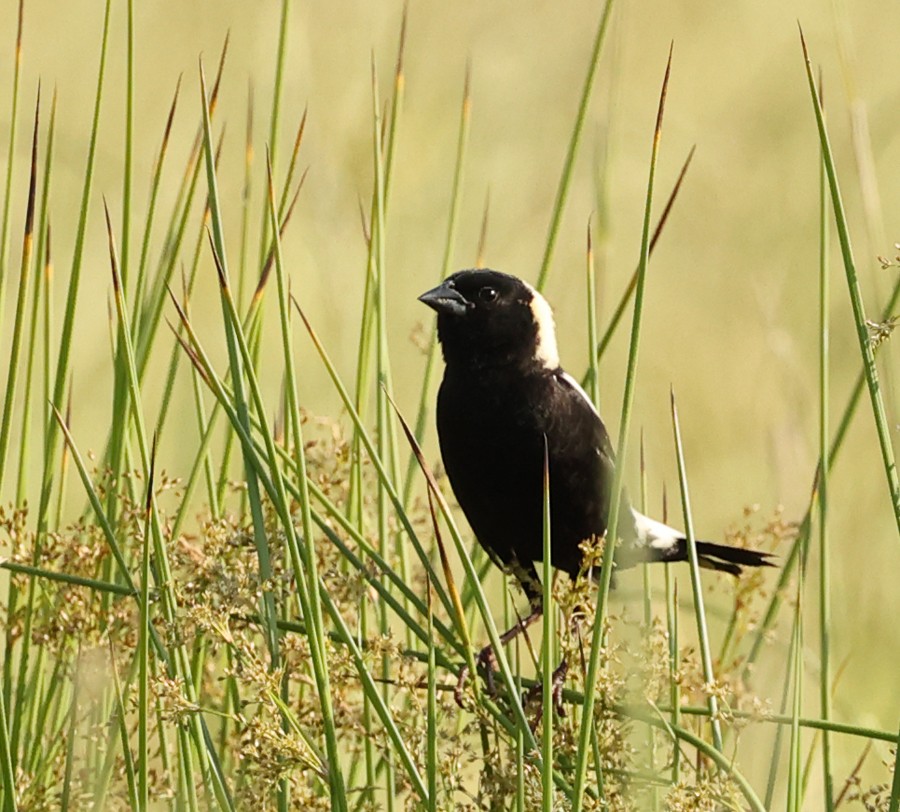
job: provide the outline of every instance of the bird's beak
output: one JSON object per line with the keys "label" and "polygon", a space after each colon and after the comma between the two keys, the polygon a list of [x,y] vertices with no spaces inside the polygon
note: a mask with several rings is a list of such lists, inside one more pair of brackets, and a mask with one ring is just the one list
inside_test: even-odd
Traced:
{"label": "bird's beak", "polygon": [[434,309],[437,313],[458,316],[463,316],[472,305],[450,284],[445,282],[419,296],[418,300]]}

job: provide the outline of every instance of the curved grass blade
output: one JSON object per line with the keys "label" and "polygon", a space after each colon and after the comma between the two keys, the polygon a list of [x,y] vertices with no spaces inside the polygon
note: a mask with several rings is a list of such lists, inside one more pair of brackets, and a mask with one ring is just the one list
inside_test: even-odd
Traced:
{"label": "curved grass blade", "polygon": [[[640,258],[638,269],[632,330],[622,407],[614,480],[611,489],[610,513],[602,565],[601,582],[597,592],[596,619],[592,636],[590,658],[585,683],[588,687],[596,685],[604,639],[604,629],[613,568],[625,462],[639,346],[645,280],[649,258],[650,222],[654,182],[665,104],[671,67],[672,51],[671,46],[660,95],[652,146],[644,214]],[[573,811],[582,812],[593,723],[594,691],[586,693],[579,732],[575,768]]]}
{"label": "curved grass blade", "polygon": [[[804,516],[799,525],[799,530],[781,569],[781,573],[762,620],[757,629],[744,668],[744,679],[748,679],[754,665],[763,649],[767,636],[777,619],[783,600],[783,596],[803,551],[809,548],[807,541],[811,532],[812,518],[816,505],[818,469],[813,484],[813,494]],[[827,459],[827,466],[833,467],[842,448],[865,387],[866,380],[864,372],[860,372],[845,406],[830,446]],[[882,312],[881,321],[887,319],[900,301],[900,276],[899,274],[890,297]]]}
{"label": "curved grass blade", "polygon": [[884,467],[897,530],[900,537],[900,477],[894,457],[890,434],[880,388],[873,347],[868,334],[867,321],[849,235],[849,231],[837,177],[835,164],[805,40],[801,29],[800,36],[809,87],[813,103],[824,164],[827,175],[835,221],[841,249],[849,296],[853,311],[855,325]]}
{"label": "curved grass blade", "polygon": [[[620,323],[637,285],[638,277],[638,269],[635,270],[615,309],[608,326],[599,342],[593,345],[594,358],[591,363],[598,363],[608,347]],[[692,147],[682,167],[662,212],[658,220],[649,244],[649,256],[651,256],[669,216],[697,147]],[[590,367],[581,380],[582,385],[590,391],[592,385]]]}

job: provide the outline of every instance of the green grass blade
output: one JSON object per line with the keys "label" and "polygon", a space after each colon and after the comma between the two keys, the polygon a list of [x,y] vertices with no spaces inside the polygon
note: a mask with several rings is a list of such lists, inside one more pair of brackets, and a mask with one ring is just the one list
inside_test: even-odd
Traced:
{"label": "green grass blade", "polygon": [[[273,167],[277,167],[280,115],[283,80],[287,51],[287,42],[289,23],[290,0],[282,0],[281,9],[275,71],[273,86],[273,94],[270,118],[268,139],[269,159]],[[261,212],[259,256],[258,267],[262,267],[264,263],[269,239],[269,222],[268,203],[264,196]]]}
{"label": "green grass blade", "polygon": [[[778,617],[785,589],[793,576],[793,572],[800,558],[800,552],[807,549],[815,503],[813,498],[799,526],[799,530],[790,550],[783,563],[780,576],[760,623],[755,633],[744,671],[744,678],[746,679],[764,648],[766,638]],[[833,467],[843,447],[846,437],[862,396],[866,382],[865,374],[860,372],[844,408],[829,449],[827,464],[829,468]],[[882,321],[886,320],[900,301],[900,275],[899,275],[881,317]],[[819,468],[823,464],[820,459]],[[814,481],[814,497],[816,485]]]}
{"label": "green grass blade", "polygon": [[149,691],[150,671],[149,648],[151,622],[150,607],[150,546],[152,518],[155,502],[153,497],[154,479],[156,463],[156,436],[154,435],[152,447],[146,499],[144,505],[145,515],[142,540],[140,594],[140,626],[138,640],[138,783],[137,781],[138,809],[147,809],[149,801],[149,775],[148,771],[150,698]]}
{"label": "green grass blade", "polygon": [[122,283],[126,291],[129,291],[131,228],[132,187],[133,175],[134,127],[134,54],[135,50],[134,35],[134,0],[127,0],[126,68],[125,87],[126,92],[125,109],[122,192],[122,228],[120,258]]}
{"label": "green grass blade", "polygon": [[15,789],[16,785],[9,733],[9,718],[5,698],[0,693],[0,773],[3,779],[3,792],[0,798],[4,810],[16,811],[17,805]]}
{"label": "green grass blade", "polygon": [[[97,91],[82,201],[71,274],[69,281],[67,304],[58,357],[53,402],[61,403],[68,374],[68,365],[75,308],[79,284],[95,151],[106,57],[111,2],[107,0],[104,17],[104,23]],[[48,526],[48,514],[58,438],[55,420],[50,420],[47,425],[41,494],[37,515],[37,539],[34,551],[34,564],[38,564]],[[33,580],[29,586],[19,665],[19,677],[17,681],[17,692],[20,696],[24,687],[30,659],[32,617],[36,599],[36,585]],[[14,754],[18,751],[19,722],[21,718],[18,714],[13,721],[11,749]]]}
{"label": "green grass blade", "polygon": [[[7,465],[7,458],[21,354],[31,270],[31,261],[34,245],[34,227],[37,181],[38,135],[39,131],[40,89],[39,84],[35,109],[31,156],[30,172],[18,290],[10,352],[2,417],[0,421],[0,492],[2,492],[4,472],[13,468]],[[25,414],[22,418],[27,421],[29,415]]]}
{"label": "green grass blade", "polygon": [[542,764],[542,812],[553,812],[554,802],[553,764],[554,732],[554,688],[553,684],[554,666],[552,661],[556,650],[555,615],[552,592],[553,577],[550,503],[550,477],[547,441],[545,436],[544,442],[543,477],[543,524],[542,528],[543,546],[542,579],[543,601],[543,631],[541,681],[542,687],[542,738],[541,742]]}
{"label": "green grass blade", "polygon": [[[681,723],[681,690],[677,675],[679,669],[680,659],[678,618],[677,611],[678,594],[677,585],[670,565],[666,564],[665,569],[666,614],[667,620],[668,644],[668,666],[669,696],[671,708],[671,724],[677,728]],[[680,780],[681,763],[681,756],[680,749],[676,747],[673,752],[671,771],[671,784],[678,784]]]}
{"label": "green grass blade", "polygon": [[[200,151],[203,144],[204,125],[201,121],[199,129],[184,172],[176,203],[173,209],[153,285],[142,301],[138,335],[135,341],[139,378],[143,381],[150,354],[150,349],[157,331],[166,297],[166,290],[170,283],[186,231],[201,170],[206,165],[200,159]],[[217,106],[222,77],[228,51],[229,39],[227,34],[218,61],[216,76],[207,102],[210,120]],[[207,195],[206,204],[195,247],[191,276],[193,280],[209,216],[209,195]],[[213,164],[215,170],[218,166],[224,137],[224,126],[216,146]]]}
{"label": "green grass blade", "polygon": [[[50,272],[50,230],[48,210],[56,125],[56,113],[57,93],[54,89],[52,101],[45,156],[44,176],[40,198],[41,203],[37,226],[35,232],[38,236],[38,249],[35,253],[35,282],[32,300],[28,345],[28,352],[24,386],[23,415],[30,415],[35,359],[38,346],[38,331],[41,321],[41,306],[48,308],[46,298],[50,293],[43,281]],[[16,504],[22,504],[26,500],[29,443],[31,420],[23,419],[19,443],[19,468],[16,492]],[[49,341],[45,341],[45,357],[49,356]],[[49,404],[44,402],[45,417],[49,416]]]}
{"label": "green grass blade", "polygon": [[[639,269],[637,267],[618,302],[608,325],[600,341],[592,345],[595,349],[590,364],[597,364],[606,351],[618,327],[637,286]],[[648,256],[652,256],[681,188],[682,184],[697,147],[692,147],[685,161],[654,229],[649,245]],[[590,392],[592,386],[590,368],[583,377],[581,382]]]}
{"label": "green grass blade", "polygon": [[[125,774],[128,800],[133,809],[147,809],[147,801],[145,797],[141,803],[135,775],[134,759],[131,752],[127,722],[126,699],[120,680],[115,660],[115,650],[111,639],[109,645],[110,662],[114,692],[114,711],[111,715],[110,729],[114,724],[118,729]],[[146,771],[148,750],[138,750],[139,769]],[[101,809],[104,805],[104,799],[108,783],[108,777],[103,785],[99,798],[95,796],[94,801]],[[111,761],[114,749],[110,740],[107,761]],[[108,775],[107,771],[103,771],[104,779]]]}
{"label": "green grass blade", "polygon": [[0,325],[3,317],[9,246],[10,222],[10,214],[12,195],[12,185],[18,118],[18,107],[19,89],[23,50],[22,43],[24,16],[24,0],[19,0],[18,6],[17,29],[14,50],[14,62],[8,142],[3,213],[0,228]]}
{"label": "green grass blade", "polygon": [[[375,282],[374,288],[376,379],[378,384],[376,392],[376,447],[380,458],[386,462],[392,482],[398,483],[397,454],[393,425],[389,418],[387,400],[393,388],[387,342],[387,269],[385,253],[386,234],[385,207],[385,157],[382,151],[381,123],[377,87],[377,75],[373,57],[372,66],[374,199],[373,239],[375,243],[374,264]],[[391,535],[388,527],[389,499],[384,483],[379,481],[376,494],[377,528],[380,551],[387,556],[391,543]],[[396,780],[391,757],[382,760],[385,776],[386,812],[392,812],[395,803]],[[407,549],[402,543],[401,535],[397,534],[399,567],[405,580],[409,577]],[[388,700],[388,682],[390,675],[390,660],[385,654],[381,659],[381,675],[384,682],[384,699]],[[376,607],[380,635],[389,634],[386,608],[382,604]]]}
{"label": "green grass blade", "polygon": [[900,733],[898,733],[895,743],[893,774],[889,810],[889,812],[900,812]]}
{"label": "green grass blade", "polygon": [[544,251],[536,283],[537,290],[543,290],[548,274],[571,179],[585,121],[587,117],[587,110],[612,10],[613,0],[606,0],[595,35],[592,50],[575,120],[558,186]]}
{"label": "green grass blade", "polygon": [[802,661],[803,641],[802,615],[803,568],[799,572],[791,647],[793,681],[788,774],[788,783],[786,808],[787,812],[801,812],[803,797],[801,763],[801,741],[799,720],[802,706],[803,665]]}
{"label": "green grass blade", "polygon": [[1,561],[0,568],[11,572],[24,574],[32,577],[46,579],[88,588],[96,591],[125,596],[133,596],[136,592],[128,586],[61,572],[55,572],[39,567],[8,561]]}
{"label": "green grass blade", "polygon": [[[429,489],[438,505],[450,532],[468,578],[474,589],[476,602],[490,640],[503,682],[508,692],[516,724],[523,734],[528,750],[538,752],[538,746],[533,732],[525,716],[517,688],[517,683],[511,672],[505,652],[500,644],[499,635],[485,595],[472,563],[452,516],[449,506],[440,490],[408,425],[398,411],[398,416],[408,441],[414,450],[421,469],[426,479]],[[473,669],[472,680],[477,678]]]}
{"label": "green grass blade", "polygon": [[[73,345],[72,336],[84,254],[87,221],[90,205],[101,105],[104,85],[111,4],[111,0],[105,3],[103,31],[101,42],[100,57],[90,140],[71,270],[68,282],[68,294],[60,337],[55,380],[51,402],[58,407],[62,405],[69,373],[70,352]],[[46,530],[46,513],[49,503],[53,467],[59,438],[56,419],[51,419],[48,423],[46,435],[47,448],[44,463],[44,478],[38,515],[38,524],[41,531]]]}
{"label": "green grass blade", "polygon": [[428,789],[428,806],[429,812],[437,812],[437,780],[440,767],[438,760],[438,730],[436,684],[436,677],[437,669],[434,636],[434,625],[432,592],[430,582],[426,580],[427,600],[427,625],[428,641],[426,719],[426,761]]}
{"label": "green grass blade", "polygon": [[[829,252],[828,191],[824,163],[821,159],[819,169],[819,403],[819,453],[818,488],[819,574],[819,632],[820,656],[819,695],[821,717],[828,721],[832,716],[831,634],[832,627],[830,557],[828,533],[829,479],[830,472],[828,454],[830,385],[829,380],[830,348],[830,293],[828,256]],[[822,731],[822,764],[825,812],[834,812],[834,782],[832,772],[831,737],[830,731]],[[819,96],[824,111],[824,102],[820,79]]]}
{"label": "green grass blade", "polygon": [[714,747],[721,752],[723,748],[722,732],[718,714],[718,702],[715,690],[716,677],[713,668],[700,571],[700,566],[696,546],[681,436],[674,391],[671,391],[671,410],[681,492],[689,563],[694,601],[694,611],[696,618],[704,680],[710,691],[708,699],[712,735]]}
{"label": "green grass blade", "polygon": [[588,368],[586,373],[588,392],[595,407],[599,409],[599,388],[598,357],[595,351],[597,344],[597,307],[596,276],[595,259],[590,220],[587,226],[586,284],[587,310]]}
{"label": "green grass blade", "polygon": [[75,745],[77,740],[78,710],[79,703],[80,671],[81,661],[79,644],[72,681],[73,688],[71,695],[69,715],[69,723],[66,740],[66,754],[62,789],[60,795],[60,806],[62,810],[70,810],[70,798],[75,759]]}
{"label": "green grass blade", "polygon": [[[306,576],[309,596],[307,608],[311,610],[309,621],[315,629],[309,641],[318,646],[319,663],[314,662],[322,711],[333,808],[337,810],[346,809],[347,803],[343,778],[340,768],[340,757],[324,643],[324,632],[310,501],[308,478],[292,349],[292,334],[289,321],[290,307],[286,275],[283,265],[271,165],[268,164],[268,199],[271,231],[273,235],[276,276],[278,287],[278,308],[285,368],[288,411],[295,453],[293,472],[300,489],[301,524],[303,533],[305,557],[302,571],[299,567],[300,559],[297,541],[292,530],[293,524],[289,505],[285,504],[285,518],[290,530],[286,529],[295,561],[296,577],[300,579]],[[270,462],[274,473],[278,470],[278,460],[274,456]]]}
{"label": "green grass blade", "polygon": [[[650,562],[644,562],[641,567],[643,622],[645,633],[651,633],[653,621],[652,602],[652,582]],[[640,509],[645,515],[649,515],[647,488],[647,473],[644,434],[643,429],[640,434],[639,457],[640,483]],[[656,752],[656,738],[655,731],[649,726],[646,731],[646,755],[647,767],[651,773],[655,770]],[[650,800],[650,804],[652,808],[658,807],[658,789],[654,784]]]}
{"label": "green grass blade", "polygon": [[[645,278],[649,259],[649,232],[653,190],[665,102],[670,72],[672,53],[670,49],[660,97],[652,145],[644,215],[632,329],[621,416],[614,481],[611,488],[610,513],[603,559],[601,581],[597,594],[596,619],[592,635],[590,658],[585,684],[591,686],[596,684],[604,641],[603,637],[609,591],[611,583],[625,464],[625,455],[629,430],[640,338]],[[573,811],[582,812],[586,787],[587,766],[593,723],[594,691],[587,691],[579,732],[575,768]]]}
{"label": "green grass blade", "polygon": [[248,90],[244,150],[244,169],[241,199],[241,217],[238,286],[238,297],[239,303],[242,308],[246,306],[245,293],[249,276],[248,269],[250,212],[253,188],[253,165],[255,154],[253,143],[254,109],[254,97],[253,82],[251,77],[248,81]]}
{"label": "green grass blade", "polygon": [[[141,464],[145,481],[149,481],[151,468],[151,450],[145,425],[139,379],[135,360],[131,328],[118,269],[118,260],[108,207],[106,212],[107,232],[118,327],[118,336],[126,364],[128,396],[137,439]],[[190,732],[196,754],[200,760],[204,782],[221,807],[230,810],[233,806],[228,786],[204,719],[195,713],[191,718]],[[163,615],[168,623],[175,623],[178,609],[178,599],[163,538],[163,533],[157,509],[149,511],[156,569],[158,574]],[[197,700],[190,675],[191,670],[184,642],[178,641],[173,645],[174,655],[166,660],[182,681],[186,700],[196,706]]]}
{"label": "green grass blade", "polygon": [[155,161],[152,175],[148,208],[144,228],[136,280],[134,287],[134,298],[132,316],[132,324],[140,325],[140,309],[146,295],[146,272],[149,255],[150,244],[162,175],[163,168],[167,154],[181,85],[181,75],[179,75],[172,101],[166,121],[159,151]]}
{"label": "green grass blade", "polygon": [[[368,400],[372,386],[371,364],[373,332],[377,326],[376,282],[378,273],[377,254],[378,239],[374,232],[379,210],[382,222],[387,215],[391,177],[405,85],[403,69],[403,57],[406,39],[406,7],[402,17],[394,84],[394,93],[387,131],[376,123],[375,140],[376,172],[381,174],[373,186],[369,218],[369,231],[366,235],[367,249],[365,284],[363,293],[357,356],[354,401],[355,412],[364,417],[368,409]],[[362,525],[361,439],[354,430],[352,455],[353,463],[350,473],[350,496],[348,500],[348,511]],[[375,117],[380,122],[380,108],[377,98],[377,79],[373,56],[372,67],[372,92]]]}
{"label": "green grass blade", "polygon": [[[470,69],[467,65],[460,113],[453,178],[448,217],[440,275],[440,280],[449,275],[457,229],[457,223],[462,191],[463,171],[470,127],[472,102],[471,97],[471,78]],[[431,383],[439,350],[436,338],[436,326],[432,326],[416,416],[414,434],[418,442],[422,443],[428,412],[428,399],[431,395]],[[409,505],[412,493],[416,465],[415,456],[411,452],[407,466],[403,498],[404,505]]]}
{"label": "green grass blade", "polygon": [[318,353],[359,435],[361,442],[374,465],[380,480],[385,486],[396,513],[426,572],[433,580],[433,586],[445,610],[452,616],[453,611],[450,600],[438,581],[429,557],[422,545],[410,521],[386,468],[353,405],[349,394],[326,351],[302,310],[294,299],[294,304],[304,323]]}
{"label": "green grass blade", "polygon": [[[110,18],[111,0],[106,0],[97,84],[89,148],[71,271],[68,282],[67,299],[57,358],[56,374],[51,403],[55,406],[62,403],[69,374],[69,364],[76,307],[81,275],[87,219],[89,210],[101,104],[103,92]],[[34,565],[38,564],[49,522],[48,516],[59,435],[56,418],[47,422],[41,489],[37,517],[37,536],[33,559]],[[36,581],[31,581],[29,588],[19,665],[18,693],[22,691],[30,657],[32,619],[36,598]],[[18,748],[16,728],[14,723],[11,748],[14,754]]]}
{"label": "green grass blade", "polygon": [[820,102],[805,41],[801,31],[800,35],[809,87],[815,113],[823,159],[827,176],[835,220],[854,318],[855,325],[880,446],[882,458],[896,525],[900,537],[900,478],[894,457],[890,434],[881,393],[873,346],[869,338],[866,315],[852,250],[847,222],[833,158]]}
{"label": "green grass blade", "polygon": [[[210,113],[203,67],[200,63],[200,86],[203,128],[203,149],[205,157],[208,189],[208,196],[213,242],[223,278],[227,283],[228,277],[225,243],[211,135]],[[272,573],[258,480],[252,463],[245,457],[244,463],[247,486],[247,496],[251,511],[254,540],[256,547],[261,579],[268,583]],[[220,284],[220,296],[230,368],[238,417],[245,430],[249,435],[249,414],[244,389],[244,372],[233,326],[228,316],[228,302]],[[261,598],[264,612],[269,620],[267,627],[269,631],[268,643],[272,667],[277,668],[279,661],[279,654],[274,596],[270,589],[265,589]]]}

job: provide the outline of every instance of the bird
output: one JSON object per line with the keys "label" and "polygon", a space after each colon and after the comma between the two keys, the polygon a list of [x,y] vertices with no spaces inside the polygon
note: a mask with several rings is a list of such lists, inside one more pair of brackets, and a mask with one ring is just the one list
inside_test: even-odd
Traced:
{"label": "bird", "polygon": [[[436,421],[441,456],[451,489],[474,534],[493,562],[520,584],[531,610],[499,638],[503,646],[543,615],[543,592],[535,565],[543,559],[544,458],[549,468],[551,566],[575,579],[584,568],[584,541],[603,537],[607,531],[616,461],[610,437],[597,409],[578,382],[561,367],[552,308],[542,294],[521,278],[494,270],[479,268],[456,272],[417,298],[437,313],[437,331],[445,366],[437,398]],[[615,568],[623,569],[645,562],[688,561],[688,545],[685,534],[634,509],[623,487],[620,497],[615,554]],[[744,567],[773,566],[768,553],[705,541],[695,542],[700,566],[738,576]],[[486,668],[488,683],[492,688],[493,649],[489,644],[478,655],[477,664]],[[563,661],[555,674],[554,688],[560,688],[566,669]],[[458,702],[469,669],[462,669],[457,688]]]}

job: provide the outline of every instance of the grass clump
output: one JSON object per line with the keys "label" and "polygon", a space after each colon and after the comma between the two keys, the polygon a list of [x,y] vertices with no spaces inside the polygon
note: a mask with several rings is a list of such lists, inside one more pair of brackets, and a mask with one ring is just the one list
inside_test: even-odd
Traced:
{"label": "grass clump", "polygon": [[[369,122],[371,193],[362,213],[360,306],[350,354],[332,361],[333,335],[303,263],[285,245],[292,223],[319,216],[301,194],[308,114],[302,113],[287,157],[278,152],[292,4],[284,0],[279,20],[266,149],[254,142],[255,95],[249,94],[240,178],[232,183],[223,111],[237,84],[225,72],[227,44],[209,84],[201,64],[193,104],[179,79],[153,160],[144,219],[135,193],[142,86],[135,60],[134,4],[125,6],[127,71],[111,80],[105,64],[117,21],[105,5],[88,153],[77,206],[53,205],[55,98],[46,125],[37,100],[23,219],[24,248],[18,280],[7,276],[9,212],[20,196],[13,185],[20,77],[17,57],[11,93],[10,156],[0,237],[4,285],[16,290],[15,319],[0,313],[15,348],[5,380],[0,491],[2,682],[0,689],[0,806],[3,810],[72,808],[424,810],[695,810],[809,808],[850,803],[895,812],[900,801],[895,731],[879,730],[849,712],[831,650],[827,524],[841,496],[826,489],[831,470],[865,390],[869,392],[894,519],[900,520],[886,414],[896,393],[876,364],[892,349],[900,277],[878,315],[867,317],[819,96],[809,78],[819,137],[809,147],[823,162],[818,241],[826,243],[829,207],[835,214],[863,370],[833,434],[828,428],[828,285],[820,286],[820,418],[818,472],[800,514],[748,508],[725,535],[725,543],[774,552],[782,569],[747,573],[739,581],[691,574],[672,568],[623,574],[611,592],[613,546],[594,539],[587,550],[603,581],[545,576],[545,593],[554,596],[543,634],[520,638],[499,660],[496,695],[471,678],[459,707],[453,689],[479,643],[513,621],[519,603],[458,519],[427,437],[436,358],[434,336],[419,325],[399,350],[388,305],[405,280],[391,266],[388,233],[403,185],[407,31],[405,14],[387,103],[373,58]],[[630,307],[633,319],[620,420],[619,458],[629,446],[646,296],[654,284],[651,256],[681,186],[690,156],[652,231],[657,165],[665,167],[663,108],[672,54],[654,127],[637,271],[602,330],[594,306],[596,247],[588,246],[589,390],[600,395],[598,365]],[[606,59],[613,8],[609,2],[598,17],[575,111],[538,274],[540,284],[551,283],[598,70]],[[442,272],[452,269],[472,116],[473,78],[467,70],[453,156]],[[96,319],[108,311],[109,415],[98,384],[84,385],[76,320]],[[95,224],[98,139],[111,129],[124,135],[121,207],[113,200]],[[533,698],[563,654],[570,664],[561,717]],[[696,455],[682,440],[673,397],[671,406],[684,524],[693,539],[686,461]],[[65,219],[76,237],[71,257],[51,259],[50,222]],[[124,123],[101,117],[105,95],[125,91]],[[86,396],[96,399],[96,425],[84,426],[72,415]],[[102,294],[82,283],[89,265],[103,268]],[[815,713],[808,699],[810,669],[820,681]],[[106,253],[94,255],[87,244],[99,226]],[[421,379],[401,361],[426,354]],[[307,401],[330,400],[334,408],[317,417]],[[854,759],[838,757],[837,740],[849,741]],[[34,410],[46,429],[28,440]],[[814,530],[824,564],[812,569]],[[820,599],[818,619],[807,608],[812,589]],[[484,211],[478,253],[485,251],[488,216]],[[21,2],[16,54],[29,4]],[[649,490],[642,444],[643,500]]]}

